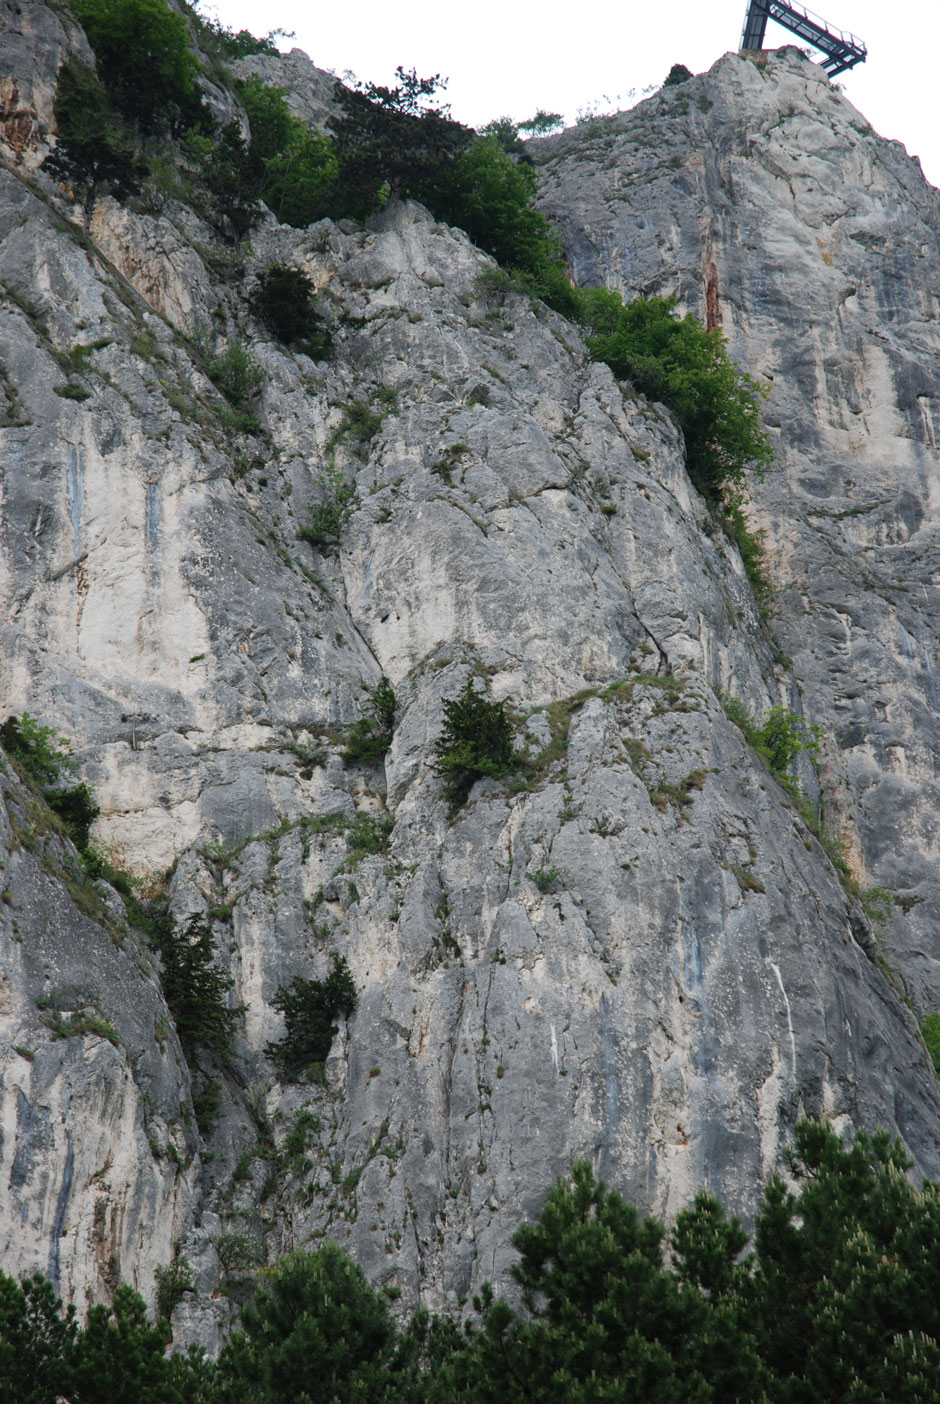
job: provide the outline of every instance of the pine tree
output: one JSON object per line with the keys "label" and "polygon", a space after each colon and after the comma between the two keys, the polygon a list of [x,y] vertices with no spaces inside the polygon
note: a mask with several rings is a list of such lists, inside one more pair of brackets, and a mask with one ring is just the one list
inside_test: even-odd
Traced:
{"label": "pine tree", "polygon": [[147,174],[147,166],[137,155],[133,138],[125,123],[113,109],[103,86],[89,67],[73,56],[67,59],[59,71],[53,108],[57,129],[57,146],[43,163],[44,169],[62,184],[71,186],[82,201],[84,221],[87,231],[97,197],[105,190],[119,201],[139,192],[141,182]]}

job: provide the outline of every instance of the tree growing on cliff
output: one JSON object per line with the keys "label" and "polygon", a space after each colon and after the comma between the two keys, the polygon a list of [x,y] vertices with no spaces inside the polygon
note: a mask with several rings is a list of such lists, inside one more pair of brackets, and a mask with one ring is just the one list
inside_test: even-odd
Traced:
{"label": "tree growing on cliff", "polygon": [[195,81],[200,69],[191,48],[186,20],[161,0],[72,0],[73,11],[84,29],[96,57],[97,72],[114,107],[145,135],[168,131],[176,137],[190,127],[212,125]]}
{"label": "tree growing on cliff", "polygon": [[264,84],[255,74],[239,83],[239,94],[249,120],[252,158],[259,168],[259,194],[279,222],[303,228],[329,212],[331,194],[340,166],[328,137],[311,134],[305,123],[291,113],[285,101],[285,90]]}
{"label": "tree growing on cliff", "polygon": [[586,326],[588,346],[593,356],[609,365],[618,377],[631,380],[642,393],[665,404],[673,413],[685,437],[688,470],[694,484],[714,507],[739,504],[746,493],[746,472],[750,468],[761,474],[770,466],[774,455],[758,418],[762,388],[730,359],[722,333],[717,329],[708,332],[691,314],[681,317],[675,312],[675,298],[636,298],[625,305],[618,294],[606,289],[581,290],[581,319]]}
{"label": "tree growing on cliff", "polygon": [[449,107],[433,105],[430,100],[445,86],[439,75],[419,79],[415,71],[397,67],[398,84],[393,88],[370,83],[353,90],[337,82],[333,94],[341,114],[331,124],[340,164],[336,184],[336,199],[341,212],[365,216],[391,195],[398,197],[414,192],[417,187],[455,159],[473,141],[474,132],[449,118]]}
{"label": "tree growing on cliff", "polygon": [[161,988],[185,1051],[189,1057],[202,1048],[220,1062],[226,1061],[231,1053],[234,1034],[234,1022],[239,1010],[228,1005],[228,995],[233,985],[231,977],[218,966],[211,926],[199,913],[193,913],[181,928],[171,916],[158,923],[152,942],[161,956]]}
{"label": "tree growing on cliff", "polygon": [[474,783],[485,776],[499,777],[510,773],[520,760],[513,746],[513,729],[504,701],[492,702],[476,689],[473,677],[468,677],[463,690],[456,698],[443,701],[444,721],[441,733],[434,744],[434,769],[444,782],[444,794],[455,809],[465,802]]}
{"label": "tree growing on cliff", "polygon": [[445,165],[416,189],[416,194],[440,220],[463,228],[475,243],[498,260],[534,294],[565,315],[574,316],[581,305],[567,278],[560,241],[542,213],[533,206],[537,185],[536,175],[529,163],[516,161],[509,155],[497,133],[481,137],[454,160]]}
{"label": "tree growing on cliff", "polygon": [[147,174],[147,165],[137,154],[133,137],[122,118],[114,111],[104,87],[91,69],[78,58],[70,56],[59,70],[53,109],[57,132],[57,146],[43,163],[44,169],[57,181],[72,188],[82,204],[84,224],[87,232],[96,200],[105,191],[119,201],[140,192],[140,184]]}

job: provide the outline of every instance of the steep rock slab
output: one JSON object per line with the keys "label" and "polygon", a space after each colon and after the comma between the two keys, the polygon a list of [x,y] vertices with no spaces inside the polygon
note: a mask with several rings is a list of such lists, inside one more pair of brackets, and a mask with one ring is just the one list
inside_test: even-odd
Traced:
{"label": "steep rock slab", "polygon": [[940,263],[940,197],[899,143],[881,140],[818,68],[788,47],[758,63],[727,54],[712,70],[613,118],[599,120],[539,144],[544,208],[560,224],[576,281],[614,286],[626,295],[677,294],[681,305],[724,331],[734,357],[770,390],[763,413],[777,453],[777,468],[755,491],[758,523],[766,530],[778,592],[772,626],[792,661],[806,713],[826,729],[825,782],[832,816],[863,886],[882,885],[898,898],[883,939],[921,1013],[940,1006],[940,897],[936,819],[940,796],[936,772],[940,725],[935,676],[940,618],[937,547]]}
{"label": "steep rock slab", "polygon": [[[502,284],[489,260],[414,206],[391,206],[372,228],[259,229],[236,282],[231,259],[182,206],[155,218],[102,203],[94,230],[109,258],[77,241],[41,198],[4,172],[3,359],[24,409],[4,429],[2,590],[12,606],[2,639],[4,710],[27,708],[74,738],[104,810],[95,834],[137,871],[168,868],[174,911],[209,913],[244,1012],[200,1214],[183,1236],[204,1293],[280,1250],[334,1233],[380,1283],[451,1306],[507,1262],[507,1238],[521,1215],[537,1213],[551,1180],[582,1153],[642,1206],[671,1212],[704,1182],[746,1213],[799,1113],[828,1113],[844,1128],[882,1124],[901,1131],[924,1173],[938,1172],[936,1084],[906,1012],[856,939],[871,940],[814,837],[714,702],[720,684],[757,714],[779,696],[772,661],[738,560],[687,481],[676,432],[666,417],[589,363],[572,328]],[[471,672],[512,705],[536,766],[524,784],[482,784],[452,823],[431,766],[443,705]],[[264,1046],[283,1031],[272,997],[293,976],[322,977],[336,952],[348,958],[360,996],[317,1082],[278,1086]],[[335,355],[319,366],[270,343],[245,308],[244,287],[274,258],[307,271],[331,308]],[[265,370],[257,407],[267,437],[254,441],[232,432],[192,331],[185,278],[212,345],[243,341]],[[395,738],[384,768],[343,767],[342,732],[384,670],[399,693]],[[313,549],[296,537],[337,470],[357,494],[336,550]],[[388,811],[396,822],[383,854],[355,842]],[[119,1270],[146,1283],[149,1261],[141,1247]],[[49,1183],[63,1183],[68,1148],[48,1154]]]}
{"label": "steep rock slab", "polygon": [[84,1309],[111,1296],[119,1281],[128,1281],[150,1296],[156,1268],[170,1260],[174,1243],[188,1226],[201,1175],[192,1122],[188,1073],[157,983],[152,956],[128,928],[117,893],[88,881],[73,849],[60,835],[54,817],[0,755],[0,822],[2,989],[0,1008],[0,1247],[4,1271],[19,1276],[38,1270],[49,1277],[58,1292]]}

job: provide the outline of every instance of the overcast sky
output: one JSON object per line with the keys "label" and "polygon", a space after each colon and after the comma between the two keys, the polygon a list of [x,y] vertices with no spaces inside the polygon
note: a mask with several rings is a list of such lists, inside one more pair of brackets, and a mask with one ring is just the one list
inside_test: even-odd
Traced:
{"label": "overcast sky", "polygon": [[[449,5],[446,0],[369,0],[311,5],[309,0],[203,0],[200,9],[233,29],[247,28],[260,35],[279,27],[295,33],[293,41],[279,41],[282,48],[302,47],[319,67],[381,83],[393,81],[396,65],[450,78],[447,94],[455,118],[475,127],[504,114],[523,121],[539,108],[563,113],[568,124],[586,110],[606,111],[629,106],[651,85],[658,86],[676,61],[699,73],[739,44],[747,0],[597,0],[561,4],[554,0],[473,0],[469,4]],[[901,140],[911,154],[919,156],[928,179],[940,187],[940,123],[937,119],[937,70],[940,57],[940,4],[932,0],[815,0],[812,7],[830,23],[866,41],[868,61],[840,77],[847,95],[881,135]],[[771,20],[764,42],[771,48],[796,40]]]}

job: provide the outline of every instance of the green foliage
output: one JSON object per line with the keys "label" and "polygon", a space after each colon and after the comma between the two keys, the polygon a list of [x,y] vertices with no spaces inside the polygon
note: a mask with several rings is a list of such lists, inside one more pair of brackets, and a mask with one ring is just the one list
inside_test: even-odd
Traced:
{"label": "green foliage", "polygon": [[449,119],[447,107],[435,107],[428,102],[443,85],[439,76],[420,80],[414,70],[396,69],[398,84],[394,89],[369,83],[357,91],[336,83],[333,96],[340,113],[331,123],[339,164],[333,199],[336,211],[363,217],[378,208],[388,197],[409,194],[460,154],[473,138],[471,130]]}
{"label": "green foliage", "polygon": [[465,802],[474,783],[485,776],[498,777],[511,772],[521,761],[513,746],[513,726],[507,714],[505,702],[491,702],[475,687],[473,678],[468,676],[463,690],[457,698],[443,701],[444,721],[442,732],[434,744],[434,770],[443,779],[445,796],[455,809]]}
{"label": "green foliage", "polygon": [[[677,1217],[670,1235],[657,1220],[640,1215],[581,1162],[550,1190],[539,1217],[514,1233],[516,1303],[484,1286],[466,1329],[418,1310],[401,1331],[359,1267],[331,1240],[314,1253],[292,1252],[264,1277],[215,1369],[196,1353],[165,1356],[166,1322],[148,1323],[141,1299],[129,1287],[118,1287],[112,1307],[94,1306],[83,1331],[40,1278],[18,1285],[0,1274],[0,1402],[12,1404],[278,1404],[319,1400],[339,1404],[676,1404],[884,1404],[933,1404],[937,1397],[940,1191],[934,1183],[915,1190],[902,1147],[883,1132],[844,1146],[828,1124],[802,1121],[795,1126],[788,1184],[775,1173],[765,1187],[751,1244],[740,1223],[704,1190]],[[216,1244],[227,1272],[255,1266],[262,1245],[246,1233],[227,1233]],[[302,1111],[289,1138],[291,1157],[303,1158],[316,1119]],[[338,1165],[333,1179],[354,1189],[361,1166],[342,1180]]]}
{"label": "green foliage", "polygon": [[394,825],[394,818],[390,815],[375,815],[361,812],[348,830],[347,839],[349,846],[347,860],[347,866],[354,869],[361,857],[386,852]]}
{"label": "green foliage", "polygon": [[508,116],[504,115],[491,121],[479,129],[479,136],[485,139],[495,139],[503,151],[510,155],[517,155],[524,151],[524,144],[519,138],[519,126]]}
{"label": "green foliage", "polygon": [[321,1400],[336,1404],[378,1403],[398,1396],[392,1393],[397,1333],[387,1308],[355,1263],[335,1244],[328,1241],[315,1253],[296,1252],[287,1256],[242,1313],[242,1330],[227,1343],[220,1364],[224,1380],[232,1382],[234,1399],[260,1404],[281,1404],[288,1400]]}
{"label": "green foliage", "polygon": [[120,201],[140,191],[140,183],[147,173],[147,165],[137,156],[133,137],[123,120],[113,109],[104,87],[91,69],[76,57],[70,56],[59,70],[53,109],[56,123],[57,140],[55,149],[43,162],[44,169],[57,181],[72,188],[82,201],[87,225],[98,195],[105,190]]}
{"label": "green foliage", "polygon": [[74,773],[78,764],[72,755],[69,741],[51,728],[42,725],[26,712],[19,716],[11,715],[0,727],[0,743],[21,774],[29,778],[41,792],[59,786],[63,777]]}
{"label": "green foliage", "polygon": [[331,973],[323,980],[306,980],[296,976],[287,986],[280,986],[272,1000],[272,1006],[284,1015],[285,1033],[280,1040],[267,1044],[265,1051],[285,1080],[297,1080],[305,1074],[312,1064],[322,1064],[327,1057],[338,1026],[334,1022],[339,1014],[350,1015],[356,1007],[357,999],[353,977],[345,958],[333,954]]}
{"label": "green foliage", "polygon": [[224,127],[203,168],[202,177],[209,199],[206,216],[220,234],[231,243],[238,244],[258,221],[262,213],[258,203],[263,185],[263,170],[260,163],[253,155],[243,137],[237,122],[233,121]]}
{"label": "green foliage", "polygon": [[250,309],[279,340],[316,360],[325,359],[330,353],[333,338],[316,309],[313,283],[304,272],[274,263],[264,271],[248,299]]}
{"label": "green foliage", "polygon": [[156,1303],[156,1311],[159,1318],[169,1320],[174,1309],[186,1293],[194,1289],[195,1283],[193,1269],[185,1257],[179,1256],[166,1266],[158,1266],[155,1271],[155,1279],[157,1284]]}
{"label": "green foliage", "polygon": [[806,752],[813,760],[817,756],[825,730],[816,723],[807,723],[800,715],[780,706],[772,707],[765,715],[762,725],[758,726],[739,699],[720,693],[719,700],[726,715],[742,732],[747,742],[767,763],[775,777],[789,788],[794,789],[790,773],[793,763],[801,753]]}
{"label": "green foliage", "polygon": [[[903,1173],[910,1165],[899,1143],[881,1131],[870,1138],[861,1133],[847,1149],[826,1123],[801,1122],[796,1126],[791,1168],[800,1185],[794,1194],[777,1175],[771,1176],[755,1226],[755,1260],[752,1273],[753,1325],[764,1360],[779,1382],[774,1398],[808,1402],[825,1398],[872,1401],[898,1397],[927,1404],[936,1381],[924,1391],[924,1370],[935,1373],[940,1363],[936,1306],[940,1277],[936,1246],[940,1238],[940,1191],[931,1183],[918,1192]],[[920,1365],[909,1380],[904,1376],[911,1357],[901,1341],[916,1341]]]}
{"label": "green foliage", "polygon": [[693,77],[692,73],[685,65],[677,63],[672,66],[663,84],[663,87],[670,87],[677,86],[687,81]]}
{"label": "green foliage", "polygon": [[495,134],[478,139],[454,161],[440,167],[416,192],[439,220],[462,227],[474,242],[508,268],[531,292],[565,315],[574,316],[581,305],[565,274],[560,243],[541,212],[532,207],[537,185],[534,171],[529,164],[512,160]]}
{"label": "green foliage", "polygon": [[206,371],[217,387],[235,408],[242,409],[256,395],[264,379],[263,371],[249,351],[239,341],[230,341],[224,352],[207,361]]}
{"label": "green foliage", "polygon": [[693,316],[677,317],[674,299],[637,298],[625,306],[617,293],[608,290],[586,289],[580,295],[590,354],[609,365],[618,377],[631,379],[641,392],[671,409],[685,437],[688,471],[697,488],[713,506],[739,503],[746,490],[746,470],[751,467],[761,474],[772,463],[772,451],[759,423],[758,405],[763,390],[730,360],[721,331],[707,331]]}
{"label": "green foliage", "polygon": [[346,728],[345,737],[346,746],[341,754],[346,766],[357,762],[374,763],[384,757],[392,741],[396,709],[396,698],[388,679],[383,675],[376,687],[370,694],[364,710],[364,716]]}
{"label": "green foliage", "polygon": [[538,891],[543,894],[551,892],[560,876],[560,870],[555,866],[549,867],[541,866],[533,871],[530,875]]}
{"label": "green foliage", "polygon": [[558,129],[563,124],[563,115],[559,113],[551,113],[543,109],[538,109],[533,117],[518,124],[518,130],[532,136],[543,136]]}
{"label": "green foliage", "polygon": [[43,726],[25,712],[21,717],[11,716],[0,727],[0,742],[21,775],[33,784],[53,812],[58,815],[76,848],[83,854],[88,849],[90,827],[100,812],[91,789],[84,781],[72,786],[64,782],[77,770],[77,761],[70,755],[70,743],[51,728]]}
{"label": "green foliage", "polygon": [[164,1352],[169,1334],[165,1321],[154,1325],[148,1321],[143,1300],[132,1288],[123,1284],[116,1289],[113,1304],[92,1306],[85,1327],[78,1337],[67,1398],[87,1404],[160,1404],[169,1396],[170,1366]]}
{"label": "green foliage", "polygon": [[193,1118],[200,1135],[207,1138],[211,1135],[216,1125],[221,1108],[221,1087],[219,1081],[202,1074],[194,1085],[192,1097]]}
{"label": "green foliage", "polygon": [[802,717],[781,706],[775,706],[767,712],[762,726],[757,733],[757,749],[765,756],[773,772],[779,776],[787,776],[796,758],[804,752],[814,758],[818,753],[824,733],[823,728],[815,723],[807,724]]}
{"label": "green foliage", "polygon": [[214,943],[210,924],[194,912],[181,929],[171,917],[158,924],[152,941],[161,956],[161,988],[187,1056],[200,1048],[221,1061],[227,1060],[231,1053],[234,1035],[234,1022],[240,1010],[229,1006],[226,1000],[234,982],[216,963]]}
{"label": "green foliage", "polygon": [[307,524],[299,528],[297,533],[298,539],[306,541],[319,550],[327,549],[336,545],[356,502],[356,490],[336,464],[329,464],[320,471],[318,478],[323,497],[321,501],[311,507]]}
{"label": "green foliage", "polygon": [[69,1364],[77,1330],[75,1307],[70,1306],[64,1311],[49,1281],[37,1275],[26,1277],[20,1285],[0,1271],[0,1401],[4,1404],[53,1404],[66,1393],[69,1380]]}
{"label": "green foliage", "polygon": [[115,108],[144,133],[151,134],[167,131],[176,137],[193,125],[208,125],[210,120],[195,82],[200,68],[190,48],[186,19],[160,0],[72,0],[72,10],[84,29],[96,57],[97,71]]}
{"label": "green foliage", "polygon": [[281,29],[272,30],[262,37],[255,37],[247,28],[234,32],[213,17],[194,14],[193,18],[196,25],[201,47],[215,58],[231,61],[258,54],[276,55],[279,51],[276,40],[280,38],[290,38],[294,36]]}
{"label": "green foliage", "polygon": [[940,1014],[931,1011],[920,1020],[920,1031],[933,1065],[938,1077],[940,1077]]}
{"label": "green foliage", "polygon": [[130,1286],[118,1285],[112,1306],[92,1306],[84,1328],[78,1327],[74,1306],[63,1308],[48,1280],[36,1276],[25,1279],[20,1287],[0,1272],[0,1404],[116,1404],[223,1404],[215,1386],[215,1369],[195,1347],[186,1354],[165,1355],[168,1333],[165,1322],[150,1324],[142,1298]]}
{"label": "green foliage", "polygon": [[279,222],[303,228],[330,212],[333,188],[339,171],[339,164],[330,139],[310,132],[305,123],[291,113],[284,99],[285,89],[265,85],[255,74],[238,84],[239,94],[249,120],[252,160],[261,166],[260,196]]}
{"label": "green foliage", "polygon": [[765,534],[762,530],[754,530],[748,524],[744,511],[744,494],[740,492],[727,495],[720,515],[725,527],[738,549],[744,569],[756,601],[762,608],[775,592],[763,546]]}

